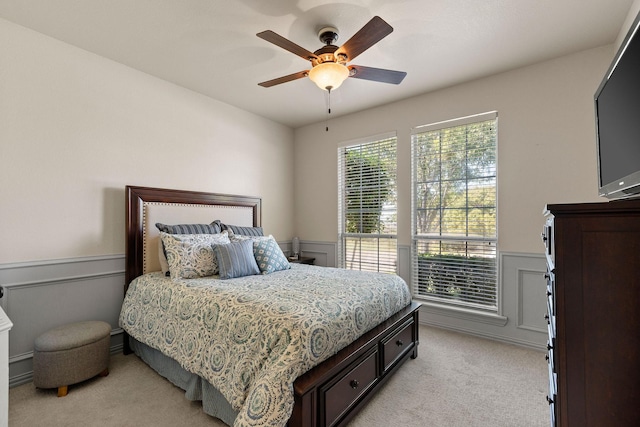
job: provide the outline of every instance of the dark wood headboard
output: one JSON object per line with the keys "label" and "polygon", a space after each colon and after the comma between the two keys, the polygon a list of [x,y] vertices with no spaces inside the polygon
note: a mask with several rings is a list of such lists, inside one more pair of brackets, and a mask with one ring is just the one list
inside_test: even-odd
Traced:
{"label": "dark wood headboard", "polygon": [[[135,186],[126,186],[126,254],[125,293],[130,282],[145,272],[145,220],[154,225],[156,221],[163,222],[163,218],[144,218],[147,213],[146,206],[159,203],[165,207],[174,205],[181,208],[198,207],[237,207],[252,210],[252,224],[245,223],[235,225],[246,225],[261,226],[261,198],[256,197],[200,192]],[[157,252],[149,254],[149,256],[157,256]],[[226,221],[234,225],[233,219]],[[211,218],[209,221],[222,218]],[[169,218],[165,223],[171,223]]]}

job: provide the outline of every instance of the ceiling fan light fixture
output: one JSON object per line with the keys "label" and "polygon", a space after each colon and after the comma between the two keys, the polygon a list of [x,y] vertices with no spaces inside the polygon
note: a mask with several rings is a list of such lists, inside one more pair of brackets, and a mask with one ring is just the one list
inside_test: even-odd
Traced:
{"label": "ceiling fan light fixture", "polygon": [[349,71],[348,67],[342,64],[333,62],[325,62],[317,65],[310,70],[308,76],[320,89],[329,91],[337,89],[349,76]]}

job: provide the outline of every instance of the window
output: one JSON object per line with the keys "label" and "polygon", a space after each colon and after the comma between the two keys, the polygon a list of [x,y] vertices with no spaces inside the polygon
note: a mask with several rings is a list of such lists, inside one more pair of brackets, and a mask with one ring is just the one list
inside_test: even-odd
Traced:
{"label": "window", "polygon": [[413,197],[412,222],[412,249],[413,287],[414,297],[442,303],[497,312],[497,178],[496,174],[497,114],[494,112],[414,129],[412,136]]}
{"label": "window", "polygon": [[394,134],[380,136],[371,141],[362,142],[338,149],[339,221],[339,265],[349,269],[387,272],[397,272],[397,238],[396,149],[396,138]]}

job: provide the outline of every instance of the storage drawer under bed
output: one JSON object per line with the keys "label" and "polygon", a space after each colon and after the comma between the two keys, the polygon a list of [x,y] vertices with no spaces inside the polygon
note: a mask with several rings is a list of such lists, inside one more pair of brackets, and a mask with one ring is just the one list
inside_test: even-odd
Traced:
{"label": "storage drawer under bed", "polygon": [[386,340],[382,342],[382,349],[384,365],[384,371],[386,371],[399,359],[406,354],[409,350],[413,348],[413,337],[415,325],[413,319],[411,319],[399,328],[399,330]]}
{"label": "storage drawer under bed", "polygon": [[378,351],[373,351],[345,371],[344,375],[341,375],[339,379],[322,387],[321,392],[325,410],[324,415],[324,422],[320,425],[332,426],[342,418],[342,417],[375,382],[378,378]]}

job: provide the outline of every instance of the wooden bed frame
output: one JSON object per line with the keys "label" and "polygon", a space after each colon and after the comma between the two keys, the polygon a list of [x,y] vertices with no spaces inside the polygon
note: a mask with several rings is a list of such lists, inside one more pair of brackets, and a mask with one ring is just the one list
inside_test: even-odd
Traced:
{"label": "wooden bed frame", "polygon": [[[358,339],[335,355],[296,379],[294,386],[295,405],[288,426],[293,427],[317,427],[346,425],[405,361],[418,356],[418,316],[420,304],[414,302]],[[252,224],[235,224],[261,226],[261,198],[145,187],[126,186],[126,274],[125,293],[131,281],[145,272],[145,244],[144,240],[145,214],[145,203],[155,203],[173,205],[204,205],[241,208],[252,212]],[[128,336],[125,332],[124,341],[124,354],[131,353]]]}

